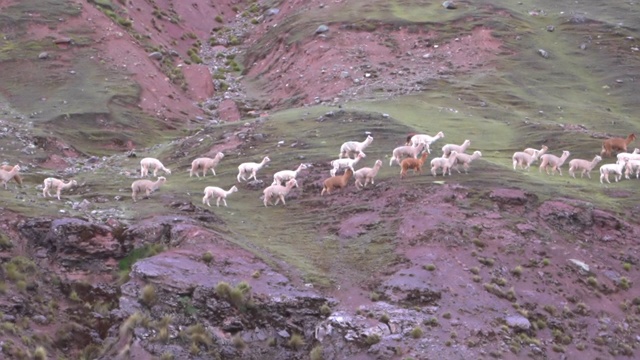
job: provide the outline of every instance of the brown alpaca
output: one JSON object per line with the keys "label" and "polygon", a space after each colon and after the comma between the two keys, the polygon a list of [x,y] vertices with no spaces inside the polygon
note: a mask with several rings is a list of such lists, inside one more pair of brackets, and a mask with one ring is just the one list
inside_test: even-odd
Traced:
{"label": "brown alpaca", "polygon": [[321,194],[321,197],[325,193],[330,194],[332,190],[340,188],[341,189],[346,187],[350,178],[351,178],[353,174],[353,170],[351,168],[347,168],[344,174],[337,176],[333,176],[329,178],[324,180],[323,187]]}
{"label": "brown alpaca", "polygon": [[[13,179],[18,185],[22,186],[23,184],[20,174],[15,174],[13,178]],[[0,167],[0,171],[1,170],[9,172],[13,170],[14,166],[8,165],[1,165]]]}
{"label": "brown alpaca", "polygon": [[612,151],[623,152],[627,152],[627,147],[632,141],[636,139],[636,135],[633,133],[628,135],[626,139],[624,138],[612,138],[604,140],[602,145],[601,156],[612,156]]}
{"label": "brown alpaca", "polygon": [[422,167],[428,156],[428,152],[423,152],[422,156],[418,159],[410,158],[406,158],[402,160],[401,164],[401,178],[405,177],[409,169],[413,169],[414,173],[421,173]]}

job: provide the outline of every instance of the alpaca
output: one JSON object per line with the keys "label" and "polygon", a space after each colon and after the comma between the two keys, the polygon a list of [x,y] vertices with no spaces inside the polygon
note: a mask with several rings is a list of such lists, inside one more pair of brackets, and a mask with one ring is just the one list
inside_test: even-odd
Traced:
{"label": "alpaca", "polygon": [[623,152],[627,152],[627,147],[632,141],[636,139],[636,134],[632,133],[625,138],[611,138],[604,140],[602,145],[601,156],[611,156],[613,151]]}
{"label": "alpaca", "polygon": [[19,165],[15,165],[10,171],[0,170],[0,180],[4,186],[4,189],[7,189],[7,182],[11,180],[13,178],[18,174],[20,170],[20,166]]}
{"label": "alpaca", "polygon": [[[270,160],[269,156],[265,156],[260,163],[250,162],[243,163],[238,166],[238,172],[237,178],[238,182],[250,180],[252,178],[257,181],[256,174],[259,170],[265,166]],[[247,179],[245,176],[246,174],[251,174]]]}
{"label": "alpaca", "polygon": [[406,156],[411,157],[417,159],[419,154],[421,153],[425,145],[421,143],[416,147],[409,145],[401,146],[397,147],[393,150],[391,160],[390,158],[389,166],[393,166],[392,165],[395,160],[399,165],[402,159]]}
{"label": "alpaca", "polygon": [[539,156],[539,150],[533,149],[533,154],[531,155],[525,152],[520,152],[522,151],[515,152],[512,156],[513,165],[513,169],[516,170],[519,165],[521,169],[529,171],[530,166]]}
{"label": "alpaca", "polygon": [[238,191],[237,187],[234,184],[229,190],[225,190],[219,187],[211,186],[205,187],[204,192],[204,196],[201,203],[208,205],[209,207],[211,206],[209,201],[211,197],[216,197],[216,206],[219,207],[220,200],[222,200],[225,207],[227,207],[226,197],[233,193]]}
{"label": "alpaca", "polygon": [[158,170],[163,170],[165,173],[170,175],[171,173],[170,169],[164,167],[164,165],[159,160],[155,158],[148,157],[144,158],[140,161],[141,169],[141,177],[147,177],[150,167],[154,169],[153,176],[157,176]]}
{"label": "alpaca", "polygon": [[366,139],[363,142],[351,141],[346,142],[341,145],[339,157],[340,159],[344,157],[348,158],[351,152],[355,152],[357,154],[361,153],[367,147],[371,144],[373,140],[372,136],[368,135]]}
{"label": "alpaca", "polygon": [[146,179],[134,181],[131,186],[132,192],[132,198],[135,203],[137,200],[135,195],[144,192],[148,198],[151,193],[155,191],[161,187],[166,181],[165,177],[160,176],[155,182]]}
{"label": "alpaca", "polygon": [[271,185],[263,190],[264,197],[263,199],[265,207],[268,207],[268,205],[271,201],[272,198],[277,198],[276,202],[272,205],[277,205],[281,200],[284,206],[286,205],[285,198],[292,189],[294,187],[298,187],[298,184],[295,178],[291,178],[293,179],[288,180],[285,186],[279,184]]}
{"label": "alpaca", "polygon": [[561,167],[570,155],[570,151],[563,151],[561,158],[551,154],[546,154],[541,157],[541,163],[539,168],[539,172],[541,172],[543,168],[546,170],[547,175],[549,175],[549,167],[551,167],[551,175],[555,175],[556,169],[559,173],[561,177],[562,175]]}
{"label": "alpaca", "polygon": [[569,174],[575,179],[575,170],[581,170],[581,178],[585,176],[585,172],[590,180],[590,173],[595,167],[602,159],[600,155],[596,155],[591,161],[582,159],[574,159],[569,162],[570,167],[569,170]]}
{"label": "alpaca", "polygon": [[50,177],[44,180],[43,197],[52,196],[50,193],[51,188],[56,190],[57,199],[60,200],[61,191],[64,190],[69,189],[74,186],[78,186],[76,180],[71,180],[66,183],[62,180]]}
{"label": "alpaca", "polygon": [[[354,173],[355,182],[356,188],[360,189],[361,187],[365,187],[370,182],[373,186],[374,182],[374,179],[382,165],[382,160],[376,160],[373,168],[365,167],[358,170]],[[362,180],[365,180],[363,185]]]}
{"label": "alpaca", "polygon": [[353,172],[352,168],[347,168],[344,174],[337,176],[333,176],[329,178],[324,180],[323,184],[323,188],[321,192],[321,196],[325,195],[325,191],[329,196],[332,190],[345,188],[347,185],[349,180],[352,176],[354,172]]}
{"label": "alpaca", "polygon": [[[13,180],[20,186],[24,185],[23,184],[22,178],[19,173],[18,173],[14,175]],[[13,171],[14,166],[13,166],[5,164],[0,166],[0,170],[5,170],[3,171],[10,172],[12,169]]]}
{"label": "alpaca", "polygon": [[224,158],[224,154],[222,152],[218,152],[214,158],[210,158],[206,157],[198,158],[192,161],[192,164],[190,172],[190,178],[195,173],[199,179],[199,169],[202,168],[203,173],[203,177],[206,177],[206,173],[208,169],[212,169],[211,170],[214,176],[216,176],[215,167],[219,164],[220,160]]}
{"label": "alpaca", "polygon": [[422,172],[422,167],[428,156],[428,152],[423,152],[421,157],[418,159],[406,158],[400,163],[401,169],[400,175],[401,179],[405,177],[409,169],[413,169],[414,174]]}

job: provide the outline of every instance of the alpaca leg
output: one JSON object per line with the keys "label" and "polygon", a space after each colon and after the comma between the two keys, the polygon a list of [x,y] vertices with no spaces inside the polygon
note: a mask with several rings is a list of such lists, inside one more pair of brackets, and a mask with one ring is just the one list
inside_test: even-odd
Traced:
{"label": "alpaca leg", "polygon": [[214,176],[217,176],[214,168],[215,167],[211,167],[211,170]]}
{"label": "alpaca leg", "polygon": [[61,193],[61,189],[58,189],[56,195],[57,193],[57,199],[60,200],[62,199],[60,197]]}

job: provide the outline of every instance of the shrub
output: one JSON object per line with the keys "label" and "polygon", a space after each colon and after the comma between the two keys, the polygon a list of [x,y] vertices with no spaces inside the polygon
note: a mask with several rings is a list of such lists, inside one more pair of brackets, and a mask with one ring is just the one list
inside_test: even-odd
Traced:
{"label": "shrub", "polygon": [[632,267],[633,266],[629,263],[625,262],[624,264],[623,262],[623,269],[626,271],[630,271]]}
{"label": "shrub", "polygon": [[375,302],[380,300],[380,295],[376,292],[371,292],[369,296],[371,300]]}
{"label": "shrub", "polygon": [[381,340],[380,336],[377,334],[369,334],[365,340],[365,344],[369,345],[370,346],[379,343]]}
{"label": "shrub", "polygon": [[208,251],[202,255],[202,261],[208,264],[212,262],[213,260],[213,256],[211,252]]}
{"label": "shrub", "polygon": [[146,284],[143,288],[141,292],[141,296],[140,299],[146,306],[150,307],[154,305],[156,301],[157,297],[156,296],[156,291],[155,287],[151,284]]}
{"label": "shrub", "polygon": [[311,350],[310,355],[310,360],[322,360],[324,359],[323,354],[323,349],[321,345],[317,345]]}
{"label": "shrub", "polygon": [[522,266],[517,265],[514,269],[513,268],[511,272],[514,276],[519,277],[522,275],[523,270]]}
{"label": "shrub", "polygon": [[236,348],[241,350],[245,348],[246,347],[246,343],[243,339],[239,334],[235,334],[237,335],[233,336],[232,341],[233,344]]}
{"label": "shrub", "polygon": [[389,323],[390,319],[389,315],[385,313],[386,314],[381,315],[381,317],[379,319],[380,322],[387,324]]}
{"label": "shrub", "polygon": [[223,21],[223,18],[219,15],[214,18],[216,22],[223,23],[224,19]]}
{"label": "shrub", "polygon": [[33,355],[33,359],[36,360],[46,360],[47,356],[47,352],[46,351],[42,346],[38,346],[35,350]]}
{"label": "shrub", "polygon": [[619,283],[618,281],[617,286],[624,290],[628,290],[631,286],[631,284],[628,278],[626,277],[622,277],[619,279]]}
{"label": "shrub", "polygon": [[320,308],[320,314],[324,316],[328,316],[330,315],[332,311],[330,307],[326,304],[323,304]]}
{"label": "shrub", "polygon": [[76,302],[80,302],[81,300],[78,295],[76,291],[74,290],[70,293],[69,298],[70,300]]}
{"label": "shrub", "polygon": [[422,337],[423,335],[423,331],[421,327],[417,326],[416,326],[411,330],[410,334],[412,338],[417,339]]}
{"label": "shrub", "polygon": [[446,319],[451,319],[452,315],[451,317],[451,313],[447,312],[443,314],[442,317]]}
{"label": "shrub", "polygon": [[437,267],[433,264],[426,264],[428,265],[424,265],[424,269],[428,271],[434,271],[436,268]]}
{"label": "shrub", "polygon": [[227,299],[229,298],[232,287],[227,283],[222,281],[216,285],[215,291],[216,293],[220,298]]}
{"label": "shrub", "polygon": [[304,339],[301,334],[294,333],[289,340],[287,344],[290,348],[297,350],[303,346],[305,345],[305,343]]}

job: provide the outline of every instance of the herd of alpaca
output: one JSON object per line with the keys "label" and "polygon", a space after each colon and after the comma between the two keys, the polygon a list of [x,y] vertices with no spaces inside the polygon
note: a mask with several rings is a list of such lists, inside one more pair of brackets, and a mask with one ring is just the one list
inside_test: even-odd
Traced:
{"label": "herd of alpaca", "polygon": [[[628,180],[633,174],[640,179],[640,149],[636,148],[632,153],[628,153],[627,148],[636,137],[633,133],[624,138],[611,138],[603,141],[601,152],[591,159],[572,159],[569,163],[569,175],[575,179],[577,171],[582,179],[585,175],[590,179],[592,170],[607,156],[617,153],[617,162],[600,166],[600,183],[610,183],[609,175],[613,175],[617,183],[624,175]],[[382,165],[382,159],[375,160],[373,167],[362,167],[356,171],[355,166],[366,157],[364,151],[374,140],[370,134],[363,142],[347,141],[341,145],[338,159],[330,162],[330,176],[323,181],[320,196],[329,195],[336,190],[346,188],[353,177],[356,189],[360,190],[373,183]],[[406,178],[410,169],[414,174],[420,174],[431,151],[430,146],[436,141],[444,137],[444,132],[439,132],[434,136],[423,134],[408,134],[405,145],[397,147],[392,151],[389,166],[393,166],[394,162],[400,166],[400,179]],[[461,144],[447,144],[442,147],[442,156],[433,158],[429,163],[431,175],[437,176],[439,169],[442,176],[451,175],[452,168],[460,173],[459,164],[467,174],[472,162],[483,155],[479,150],[467,155],[466,150],[471,146],[471,140],[467,139]],[[544,144],[541,149],[528,148],[514,153],[512,157],[513,169],[529,170],[531,165],[539,160],[539,172],[545,171],[549,175],[562,174],[562,167],[571,154],[566,150],[559,156],[548,153],[549,148]],[[273,174],[273,182],[263,190],[263,203],[265,207],[279,203],[286,204],[285,198],[298,183],[297,178],[302,171],[308,168],[308,164],[302,163],[294,170],[282,170]],[[131,185],[131,196],[134,203],[142,196],[148,197],[168,181],[165,176],[159,176],[155,181],[144,179],[152,169],[154,178],[161,169],[167,175],[171,175],[171,170],[165,167],[159,159],[147,157],[140,160],[140,174],[143,179],[135,180]],[[209,170],[216,176],[215,168],[225,156],[220,151],[213,158],[201,157],[192,161],[189,176],[200,178],[200,170],[204,179]],[[266,155],[261,162],[243,162],[238,167],[238,174],[236,178],[238,182],[257,180],[257,173],[271,161]],[[238,187],[234,185],[228,190],[215,186],[208,186],[204,188],[203,204],[209,206],[212,198],[216,198],[216,206],[220,206],[220,201],[226,208],[228,196],[238,191]],[[50,191],[55,190],[57,199],[61,200],[61,192],[78,185],[76,180],[63,180],[49,177],[44,180],[42,194],[44,198],[53,196]],[[7,183],[12,180],[22,186],[23,180],[19,172],[20,166],[0,165],[0,181],[6,190]],[[337,174],[341,169],[345,169],[341,175]]]}
{"label": "herd of alpaca", "polygon": [[[609,175],[614,175],[614,180],[618,183],[624,174],[626,179],[630,179],[630,175],[635,173],[636,178],[640,178],[640,149],[636,148],[632,153],[628,153],[627,149],[631,142],[636,139],[636,135],[632,133],[625,138],[610,138],[603,141],[601,152],[592,159],[572,159],[569,163],[569,173],[571,177],[576,178],[575,173],[579,171],[582,179],[585,175],[591,180],[590,172],[602,161],[604,156],[612,156],[612,152],[617,152],[617,163],[601,165],[599,169],[601,184],[610,183]],[[545,171],[549,175],[555,175],[556,171],[562,177],[562,166],[566,161],[570,155],[569,151],[564,150],[561,156],[546,153],[549,147],[543,146],[540,150],[528,148],[523,151],[515,152],[512,156],[513,168],[515,171],[519,167],[524,170],[529,170],[531,164],[540,159],[539,172]]]}

